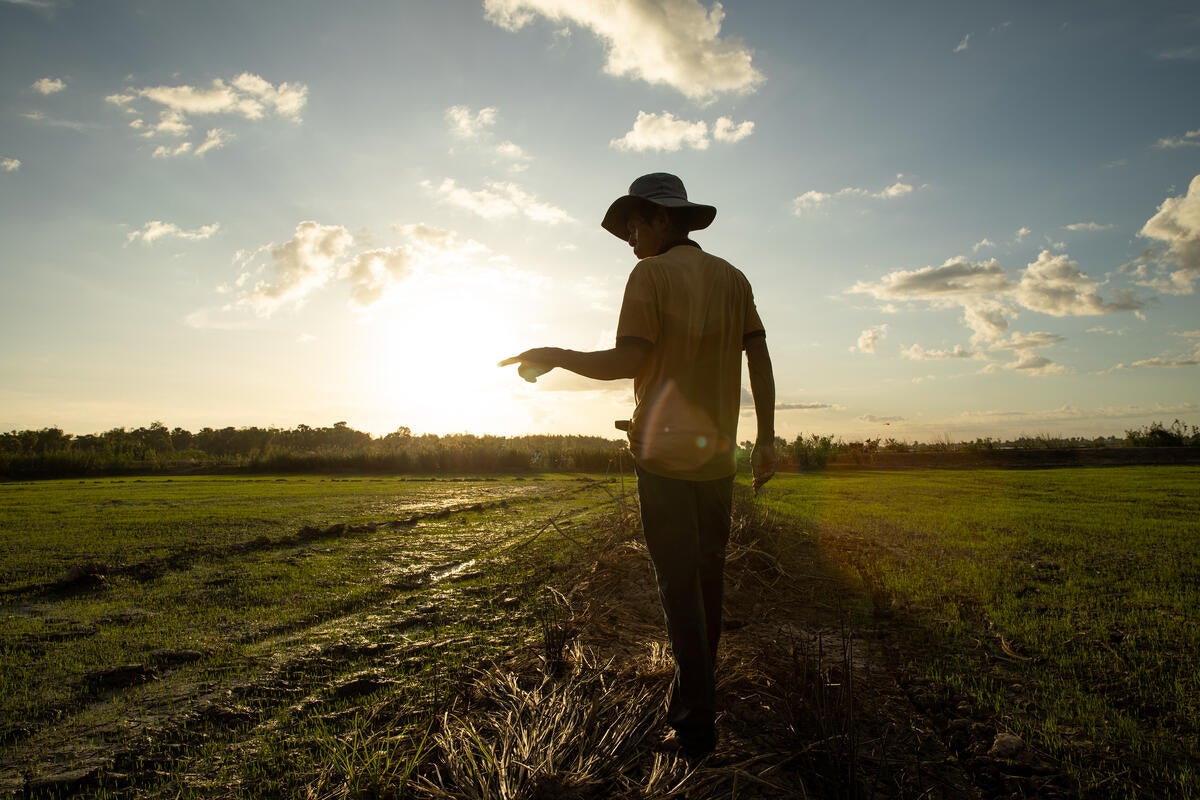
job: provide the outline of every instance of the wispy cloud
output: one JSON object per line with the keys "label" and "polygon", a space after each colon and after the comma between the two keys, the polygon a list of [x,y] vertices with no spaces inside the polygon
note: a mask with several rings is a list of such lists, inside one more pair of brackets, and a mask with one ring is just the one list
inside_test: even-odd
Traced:
{"label": "wispy cloud", "polygon": [[165,222],[160,220],[153,220],[146,223],[140,228],[131,232],[127,236],[127,242],[131,243],[139,240],[145,244],[150,244],[160,239],[173,238],[192,241],[209,239],[219,230],[219,223],[214,223],[189,230],[180,227],[174,223]]}
{"label": "wispy cloud", "polygon": [[486,181],[483,189],[471,190],[460,186],[450,177],[436,185],[426,179],[420,185],[437,196],[443,201],[490,220],[519,216],[550,225],[575,221],[566,211],[550,204],[542,202],[515,183],[507,182]]}
{"label": "wispy cloud", "polygon": [[793,213],[798,216],[821,207],[831,200],[839,198],[854,197],[866,198],[878,200],[889,200],[899,198],[912,193],[915,189],[914,185],[904,182],[904,174],[898,174],[895,182],[878,190],[874,190],[852,187],[846,187],[831,193],[814,190],[810,190],[793,199]]}
{"label": "wispy cloud", "polygon": [[752,92],[764,78],[752,64],[752,52],[737,38],[720,36],[725,11],[719,2],[708,8],[696,0],[611,0],[602,4],[589,0],[484,0],[487,19],[507,30],[518,31],[539,15],[552,22],[579,26],[590,31],[606,45],[607,57],[604,69],[609,75],[631,77],[655,84],[670,86],[694,101],[706,104],[722,94]]}
{"label": "wispy cloud", "polygon": [[1169,61],[1173,60],[1194,61],[1200,60],[1200,46],[1194,46],[1170,49],[1162,51],[1156,56],[1160,60],[1165,60]]}
{"label": "wispy cloud", "polygon": [[0,159],[0,171],[7,172],[15,172],[19,170],[22,164],[21,160],[14,158],[7,157]]}
{"label": "wispy cloud", "polygon": [[1174,368],[1200,366],[1200,329],[1173,333],[1174,336],[1187,340],[1190,351],[1183,353],[1175,352],[1136,361],[1128,365],[1118,364],[1116,369],[1165,368]]}
{"label": "wispy cloud", "polygon": [[1175,149],[1187,147],[1200,147],[1200,129],[1186,131],[1182,136],[1164,137],[1157,140],[1153,146],[1156,149]]}
{"label": "wispy cloud", "polygon": [[62,91],[66,88],[66,84],[62,79],[49,77],[43,77],[34,82],[31,87],[35,91],[43,95],[50,95]]}
{"label": "wispy cloud", "polygon": [[956,345],[950,350],[926,349],[918,344],[914,344],[909,347],[901,349],[901,355],[906,358],[919,361],[930,360],[950,360],[979,358],[978,354],[966,349],[960,345]]}
{"label": "wispy cloud", "polygon": [[25,119],[43,126],[73,130],[80,132],[97,129],[103,126],[95,123],[87,123],[70,120],[66,120],[48,116],[45,112],[38,110],[33,111],[21,112],[17,115]]}
{"label": "wispy cloud", "polygon": [[511,171],[520,172],[528,168],[532,158],[523,148],[511,141],[496,141],[493,131],[498,119],[498,110],[494,107],[486,107],[475,111],[465,105],[455,105],[446,109],[445,116],[451,134],[455,139],[480,145],[507,162]]}
{"label": "wispy cloud", "polygon": [[972,248],[973,252],[978,252],[982,249],[995,247],[995,243],[985,237],[985,238],[974,244]]}
{"label": "wispy cloud", "polygon": [[958,53],[963,52],[969,49],[969,44],[972,34],[967,32],[954,49],[953,52]]}
{"label": "wispy cloud", "polygon": [[1116,227],[1112,224],[1101,224],[1093,222],[1081,222],[1079,223],[1074,223],[1064,226],[1065,229],[1074,232],[1094,232],[1108,230]]}

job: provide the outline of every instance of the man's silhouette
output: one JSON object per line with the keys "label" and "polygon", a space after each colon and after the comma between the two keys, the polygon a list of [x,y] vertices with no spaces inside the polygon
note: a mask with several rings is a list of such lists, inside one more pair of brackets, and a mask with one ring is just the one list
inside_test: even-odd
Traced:
{"label": "man's silhouette", "polygon": [[635,463],[644,534],[655,570],[676,669],[666,717],[675,734],[671,743],[692,759],[706,756],[716,746],[714,669],[720,633],[725,551],[729,533],[737,424],[741,402],[741,353],[745,350],[757,420],[757,438],[751,458],[755,491],[774,475],[774,378],[763,327],[746,276],[727,262],[704,252],[687,234],[711,224],[716,208],[689,202],[680,178],[658,172],[640,177],[608,209],[601,226],[630,244],[639,260],[628,278],[613,349],[586,353],[555,348],[535,348],[500,363],[517,365],[526,381],[557,367],[600,381],[633,377],[636,405],[627,430]]}

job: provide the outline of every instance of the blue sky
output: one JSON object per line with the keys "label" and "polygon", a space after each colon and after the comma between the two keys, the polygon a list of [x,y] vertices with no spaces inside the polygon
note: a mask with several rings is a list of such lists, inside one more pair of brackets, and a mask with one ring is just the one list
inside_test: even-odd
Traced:
{"label": "blue sky", "polygon": [[0,429],[58,426],[78,434],[160,420],[171,426],[348,424],[371,432],[601,433],[631,410],[631,383],[600,384],[555,373],[530,386],[494,363],[530,346],[609,347],[632,251],[598,227],[607,205],[641,173],[666,170],[682,176],[693,199],[718,206],[717,221],[696,240],[744,270],[754,286],[776,365],[780,432],[919,439],[1112,434],[1156,420],[1200,421],[1200,107],[1200,13],[1192,3],[704,3],[693,0],[449,0],[421,3],[76,3],[0,0]]}

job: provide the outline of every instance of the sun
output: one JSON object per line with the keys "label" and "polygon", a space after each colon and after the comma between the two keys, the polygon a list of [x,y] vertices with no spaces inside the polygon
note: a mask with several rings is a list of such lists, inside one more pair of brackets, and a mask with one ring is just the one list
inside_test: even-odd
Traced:
{"label": "sun", "polygon": [[370,340],[361,369],[363,386],[372,393],[375,418],[388,418],[419,432],[519,433],[528,429],[529,413],[523,398],[528,393],[512,369],[498,369],[497,362],[526,348],[531,338],[523,288],[505,281],[503,271],[461,267],[423,274],[404,284],[403,291],[365,325]]}

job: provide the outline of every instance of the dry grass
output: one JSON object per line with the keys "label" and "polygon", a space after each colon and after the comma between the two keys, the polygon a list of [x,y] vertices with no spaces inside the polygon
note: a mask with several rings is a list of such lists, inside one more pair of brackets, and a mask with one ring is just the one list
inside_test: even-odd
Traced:
{"label": "dry grass", "polygon": [[611,518],[599,526],[576,575],[563,576],[562,588],[548,590],[539,616],[543,633],[543,653],[521,654],[480,674],[472,690],[441,719],[416,791],[417,796],[478,800],[536,798],[866,797],[859,753],[866,750],[855,700],[855,673],[865,669],[847,630],[799,628],[798,619],[777,608],[768,623],[746,624],[757,609],[745,605],[755,597],[786,595],[787,585],[813,577],[791,575],[788,547],[768,520],[745,503],[739,505],[729,551],[729,599],[726,617],[735,618],[720,659],[718,692],[725,698],[719,724],[722,740],[715,754],[695,767],[657,748],[665,732],[662,705],[673,672],[652,572],[633,508],[618,502]]}

